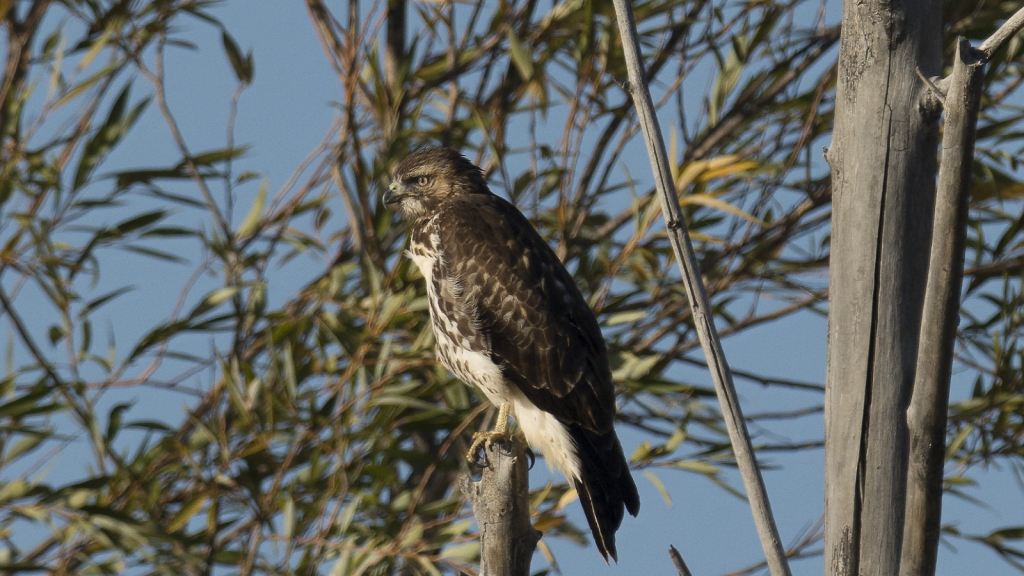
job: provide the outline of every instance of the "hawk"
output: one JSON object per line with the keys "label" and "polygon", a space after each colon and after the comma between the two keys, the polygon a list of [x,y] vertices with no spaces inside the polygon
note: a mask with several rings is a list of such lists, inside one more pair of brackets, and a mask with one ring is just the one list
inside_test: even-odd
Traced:
{"label": "hawk", "polygon": [[409,224],[410,244],[407,253],[426,281],[430,313],[438,357],[455,376],[478,387],[500,411],[494,432],[478,435],[468,456],[471,461],[478,445],[507,435],[508,416],[513,413],[529,445],[543,455],[549,467],[560,471],[576,489],[596,543],[605,561],[617,560],[614,535],[627,511],[635,517],[639,509],[639,496],[613,425],[616,405],[606,346],[597,320],[568,271],[522,213],[509,202],[491,192],[480,169],[453,148],[439,147],[416,151],[400,163],[382,200]]}

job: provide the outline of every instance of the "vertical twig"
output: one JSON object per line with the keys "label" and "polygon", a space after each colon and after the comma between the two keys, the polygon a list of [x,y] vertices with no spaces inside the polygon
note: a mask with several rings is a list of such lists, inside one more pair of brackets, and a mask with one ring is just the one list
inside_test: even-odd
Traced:
{"label": "vertical twig", "polygon": [[959,320],[974,145],[986,62],[1002,45],[1024,27],[1024,9],[1020,9],[976,50],[964,37],[959,37],[951,75],[941,83],[946,93],[936,95],[942,100],[945,110],[941,162],[938,176],[932,240],[918,348],[914,387],[907,415],[910,449],[908,456],[907,494],[900,571],[901,576],[935,573],[940,527],[948,399],[956,332]]}
{"label": "vertical twig", "polygon": [[945,97],[946,115],[942,139],[942,156],[939,170],[932,239],[917,355],[914,387],[907,413],[909,447],[903,542],[901,552],[900,575],[934,574],[940,525],[945,438],[949,388],[956,331],[959,319],[960,297],[964,258],[971,167],[984,68],[981,54],[972,48],[966,39],[961,37],[958,44],[953,70]]}
{"label": "vertical twig", "polygon": [[461,491],[470,501],[479,528],[481,549],[481,576],[528,576],[531,559],[541,534],[531,526],[528,492],[528,467],[523,445],[518,438],[512,437],[508,443],[496,443],[486,449],[487,464],[479,481],[473,481],[469,475],[462,476],[460,480]]}
{"label": "vertical twig", "polygon": [[789,576],[790,572],[757,463],[730,372],[710,311],[711,307],[699,270],[698,262],[689,237],[673,181],[670,174],[664,143],[641,62],[636,29],[631,7],[628,0],[615,0],[614,4],[623,45],[629,78],[629,90],[636,106],[652,166],[669,239],[681,270],[685,289],[692,308],[695,326],[710,370],[738,466],[743,480],[770,571],[773,576]]}

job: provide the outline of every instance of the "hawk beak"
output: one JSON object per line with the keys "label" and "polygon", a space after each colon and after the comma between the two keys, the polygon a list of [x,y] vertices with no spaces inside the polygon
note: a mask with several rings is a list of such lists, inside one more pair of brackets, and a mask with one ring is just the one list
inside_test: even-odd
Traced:
{"label": "hawk beak", "polygon": [[398,203],[402,197],[402,192],[400,184],[396,182],[392,182],[389,186],[388,190],[383,194],[383,202],[388,205]]}

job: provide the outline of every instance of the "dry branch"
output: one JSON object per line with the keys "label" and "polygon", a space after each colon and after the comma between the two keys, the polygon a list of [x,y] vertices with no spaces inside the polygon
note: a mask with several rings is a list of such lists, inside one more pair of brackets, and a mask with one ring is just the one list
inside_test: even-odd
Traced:
{"label": "dry branch", "polygon": [[920,333],[913,393],[907,415],[910,449],[908,456],[907,492],[900,575],[934,574],[940,530],[946,426],[949,390],[956,333],[960,315],[960,295],[963,276],[974,145],[986,62],[1003,44],[1024,27],[1024,9],[1020,9],[976,50],[965,38],[959,37],[951,75],[941,81],[945,93],[936,95],[943,103],[945,116],[929,266]]}
{"label": "dry branch", "polygon": [[507,443],[496,443],[485,449],[487,460],[480,481],[473,481],[469,474],[460,478],[460,490],[470,501],[480,532],[480,576],[528,576],[531,559],[541,534],[531,526],[528,492],[528,466],[523,445],[519,439],[514,437]]}
{"label": "dry branch", "polygon": [[982,43],[979,50],[985,54],[985,60],[989,59],[1005,42],[1024,29],[1024,8],[1022,8],[1011,17],[991,36]]}
{"label": "dry branch", "polygon": [[700,274],[698,262],[686,226],[673,180],[671,176],[663,139],[641,61],[635,23],[630,3],[626,0],[615,0],[615,9],[629,77],[629,90],[637,109],[651,162],[656,186],[670,241],[681,270],[685,289],[692,308],[695,327],[707,360],[735,456],[746,490],[758,532],[772,576],[788,576],[790,572],[742,412],[729,368],[710,312],[711,306]]}
{"label": "dry branch", "polygon": [[680,576],[692,576],[692,575],[679,552],[675,547],[670,545],[669,552],[670,557]]}

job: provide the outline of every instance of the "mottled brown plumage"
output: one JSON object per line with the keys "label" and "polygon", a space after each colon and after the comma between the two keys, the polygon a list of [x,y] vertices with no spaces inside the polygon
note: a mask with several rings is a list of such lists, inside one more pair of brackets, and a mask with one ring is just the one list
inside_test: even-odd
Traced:
{"label": "mottled brown plumage", "polygon": [[614,429],[615,399],[605,344],[598,323],[568,271],[528,221],[511,203],[491,193],[479,168],[451,148],[430,148],[414,153],[400,163],[385,198],[410,225],[410,255],[427,280],[431,316],[440,360],[458,377],[479,387],[494,404],[510,403],[527,440],[577,488],[593,535],[604,558],[616,558],[614,537],[626,510],[636,516],[640,500]]}

